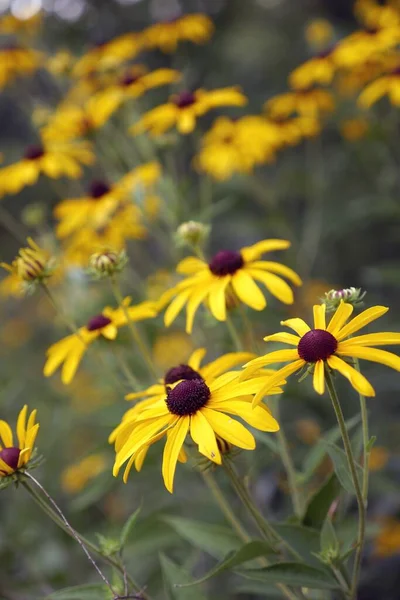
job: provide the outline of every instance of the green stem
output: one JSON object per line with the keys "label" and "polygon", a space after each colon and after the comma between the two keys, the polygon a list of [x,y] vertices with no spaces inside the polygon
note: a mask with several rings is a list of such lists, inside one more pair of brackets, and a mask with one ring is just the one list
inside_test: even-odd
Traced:
{"label": "green stem", "polygon": [[117,279],[113,276],[110,280],[113,293],[118,303],[122,309],[135,345],[139,348],[142,357],[152,377],[158,379],[158,375],[156,371],[149,351],[146,345],[142,339],[138,330],[130,318],[127,308],[124,304],[124,299],[119,286]]}
{"label": "green stem", "polygon": [[357,474],[356,465],[349,436],[347,431],[344,417],[330,371],[327,367],[325,370],[325,379],[329,394],[333,405],[340,430],[349,467],[355,491],[359,511],[358,534],[356,553],[352,579],[350,596],[351,600],[356,600],[359,573],[365,536],[366,516],[365,506],[362,492]]}
{"label": "green stem", "polygon": [[242,350],[242,344],[239,335],[231,318],[229,314],[227,312],[226,317],[226,319],[227,327],[229,331],[232,341],[235,347],[236,351],[241,352]]}
{"label": "green stem", "polygon": [[[63,515],[62,519],[45,500],[37,493],[35,489],[31,487],[27,481],[23,480],[21,482],[26,490],[38,505],[53,521],[58,526],[77,541],[87,554],[85,549],[89,549],[100,556],[104,561],[124,575],[124,569],[119,562],[114,560],[112,557],[104,555],[98,547],[76,531],[69,523]],[[144,593],[138,583],[128,574],[126,576],[132,588],[139,593],[144,600],[150,600],[150,597]],[[34,482],[49,499],[50,497],[48,494],[37,480],[25,472],[25,476]],[[112,592],[117,600],[122,598],[115,593],[107,580],[101,572],[101,576]],[[51,499],[53,504],[56,506],[59,513],[64,514],[52,498]],[[90,559],[95,566],[96,570],[100,571],[92,559]]]}

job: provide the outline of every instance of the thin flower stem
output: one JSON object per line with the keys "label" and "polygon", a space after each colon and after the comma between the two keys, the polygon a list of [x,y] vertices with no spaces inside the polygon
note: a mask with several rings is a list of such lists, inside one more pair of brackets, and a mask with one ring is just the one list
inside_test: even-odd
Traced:
{"label": "thin flower stem", "polygon": [[228,313],[226,316],[227,329],[228,328],[231,338],[235,347],[236,351],[241,352],[243,348],[243,346],[238,333],[233,322],[233,321]]}
{"label": "thin flower stem", "polygon": [[358,535],[356,553],[353,571],[350,596],[351,600],[355,600],[357,595],[358,580],[359,576],[363,548],[365,536],[366,516],[365,506],[362,492],[356,469],[356,465],[342,410],[332,378],[330,371],[326,367],[325,372],[325,379],[328,390],[335,412],[339,426],[355,491],[359,512]]}
{"label": "thin flower stem", "polygon": [[[124,569],[119,562],[114,561],[112,557],[104,555],[98,547],[79,533],[68,523],[63,514],[63,519],[59,516],[62,511],[58,508],[56,513],[43,498],[25,480],[20,481],[26,490],[44,512],[63,530],[77,541],[80,540],[79,544],[84,546],[100,556],[103,560],[115,568],[124,576]],[[150,600],[149,596],[145,594],[137,582],[128,574],[126,574],[129,583],[133,589],[141,595],[137,596],[144,600]],[[25,472],[25,476],[33,480],[45,496],[55,506],[57,505],[40,483],[29,474]],[[115,600],[121,600],[122,596],[116,596]]]}
{"label": "thin flower stem", "polygon": [[152,377],[159,378],[155,368],[148,348],[142,339],[138,330],[130,318],[127,308],[124,304],[124,300],[117,279],[111,276],[110,280],[113,293],[118,303],[122,309],[125,317],[135,345],[139,348],[142,357]]}
{"label": "thin flower stem", "polygon": [[12,215],[2,206],[0,206],[0,222],[9,233],[20,243],[25,244],[27,236],[23,228],[18,221],[16,221]]}
{"label": "thin flower stem", "polygon": [[260,354],[260,350],[256,339],[251,321],[248,316],[245,308],[242,302],[239,302],[238,307],[243,323],[245,332],[248,334],[251,348],[256,354]]}

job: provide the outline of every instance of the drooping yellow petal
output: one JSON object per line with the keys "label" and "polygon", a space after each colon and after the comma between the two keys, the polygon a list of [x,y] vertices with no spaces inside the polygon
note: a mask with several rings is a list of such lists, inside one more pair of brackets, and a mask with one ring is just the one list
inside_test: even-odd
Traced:
{"label": "drooping yellow petal", "polygon": [[193,324],[195,315],[200,305],[209,293],[209,288],[205,285],[203,285],[192,291],[192,294],[187,303],[186,310],[186,329],[187,333],[191,333],[193,328]]}
{"label": "drooping yellow petal", "polygon": [[28,406],[24,405],[23,409],[20,412],[18,416],[16,428],[17,435],[19,448],[21,449],[25,447],[26,431],[27,427],[26,426],[26,422]]}
{"label": "drooping yellow petal", "polygon": [[336,351],[342,356],[353,357],[367,360],[388,366],[400,372],[400,357],[392,353],[382,350],[373,348],[357,346],[347,346],[345,350]]}
{"label": "drooping yellow petal", "polygon": [[189,429],[190,419],[189,415],[179,419],[175,427],[170,430],[167,435],[167,440],[164,448],[162,468],[162,473],[165,485],[168,491],[172,493],[177,460]]}
{"label": "drooping yellow petal", "polygon": [[336,310],[330,321],[326,330],[330,333],[335,337],[351,315],[354,309],[352,305],[342,301]]}
{"label": "drooping yellow petal", "polygon": [[200,368],[200,365],[207,351],[205,348],[199,348],[193,352],[188,361],[188,365],[193,369],[198,372]]}
{"label": "drooping yellow petal", "polygon": [[315,390],[318,394],[323,394],[325,390],[325,382],[324,367],[324,363],[321,359],[315,363],[313,378],[313,386]]}
{"label": "drooping yellow petal", "polygon": [[201,411],[217,435],[223,439],[241,448],[250,450],[255,448],[255,441],[253,435],[240,423],[231,417],[217,411],[203,407]]}
{"label": "drooping yellow petal", "polygon": [[285,240],[277,239],[271,239],[267,240],[263,240],[251,246],[241,249],[241,253],[246,263],[258,259],[263,253],[279,250],[287,249],[291,245],[289,241]]}
{"label": "drooping yellow petal", "polygon": [[7,448],[8,447],[13,447],[13,436],[12,431],[9,425],[6,421],[2,420],[0,420],[0,437],[2,441],[2,445]]}
{"label": "drooping yellow petal", "polygon": [[382,332],[378,333],[367,334],[348,339],[339,343],[338,350],[342,348],[345,349],[346,347],[355,345],[360,346],[392,345],[396,345],[400,344],[400,333]]}
{"label": "drooping yellow petal", "polygon": [[212,379],[229,370],[239,365],[243,365],[247,361],[251,360],[254,356],[254,354],[249,352],[231,352],[233,353],[228,353],[222,356],[202,367],[201,372],[202,376],[207,380]]}
{"label": "drooping yellow petal", "polygon": [[135,425],[131,434],[123,446],[118,450],[116,458],[115,467],[118,469],[128,458],[142,447],[147,444],[151,438],[165,428],[176,422],[178,417],[174,418],[171,414],[141,424]]}
{"label": "drooping yellow petal", "polygon": [[276,420],[263,405],[252,407],[251,403],[238,400],[230,400],[222,403],[218,403],[216,409],[222,412],[235,415],[241,418],[251,426],[263,431],[270,432],[274,432],[279,430],[279,425]]}
{"label": "drooping yellow petal", "polygon": [[270,261],[256,261],[251,263],[249,267],[261,270],[265,270],[275,274],[284,276],[295,285],[299,286],[302,285],[302,281],[295,271],[285,265],[276,262]]}
{"label": "drooping yellow petal", "polygon": [[284,332],[280,332],[280,333],[273,334],[269,336],[263,337],[264,341],[274,341],[289,344],[297,347],[299,342],[301,338],[289,333]]}
{"label": "drooping yellow petal", "polygon": [[173,299],[171,303],[168,307],[165,313],[164,318],[165,327],[169,327],[175,319],[189,298],[191,294],[191,290],[186,290],[182,292],[178,292],[177,296]]}
{"label": "drooping yellow petal", "polygon": [[326,329],[326,325],[325,316],[326,307],[325,303],[320,305],[314,305],[313,307],[314,323],[314,328],[316,329],[320,329],[324,330]]}
{"label": "drooping yellow petal", "polygon": [[293,304],[293,292],[289,285],[282,279],[276,275],[265,271],[254,269],[249,267],[248,271],[252,276],[255,279],[263,283],[270,293],[280,300],[282,302],[286,304]]}
{"label": "drooping yellow petal", "polygon": [[362,395],[371,397],[375,396],[375,392],[373,388],[366,378],[360,373],[350,365],[341,359],[337,356],[332,356],[327,359],[328,364],[331,368],[339,371],[342,375],[348,379],[353,387]]}
{"label": "drooping yellow petal", "polygon": [[76,372],[84,354],[87,348],[87,346],[78,338],[76,338],[76,343],[69,353],[64,362],[61,374],[61,379],[64,385],[68,385],[72,380]]}
{"label": "drooping yellow petal", "polygon": [[265,395],[267,395],[269,391],[277,385],[279,385],[290,375],[305,365],[307,363],[301,359],[295,361],[276,371],[275,375],[271,376],[268,380],[264,387],[263,386],[255,396],[253,400],[253,407],[257,406],[261,402]]}
{"label": "drooping yellow petal", "polygon": [[196,257],[190,256],[180,261],[176,267],[176,271],[181,274],[190,275],[194,274],[203,269],[208,268],[208,265],[202,260]]}
{"label": "drooping yellow petal", "polygon": [[283,321],[281,321],[280,324],[288,327],[295,331],[299,336],[303,336],[304,335],[309,331],[310,331],[310,327],[306,324],[304,320],[299,318],[294,318]]}
{"label": "drooping yellow petal", "polygon": [[138,472],[140,471],[142,467],[150,446],[146,446],[140,450],[136,455],[134,460],[135,468]]}
{"label": "drooping yellow petal", "polygon": [[226,288],[230,281],[231,277],[229,275],[219,278],[218,280],[211,289],[209,296],[209,303],[211,312],[216,319],[220,321],[226,321],[226,305],[225,292]]}
{"label": "drooping yellow petal", "polygon": [[214,431],[201,410],[200,410],[191,416],[190,425],[190,433],[193,440],[198,446],[199,452],[205,456],[210,460],[218,464],[221,464],[221,457]]}
{"label": "drooping yellow petal", "polygon": [[[281,350],[278,350],[267,354],[262,357],[253,360],[246,364],[245,367],[249,367],[256,366],[258,367],[281,362],[288,362],[294,360],[299,360],[299,355],[297,349],[285,349]],[[257,362],[259,359],[260,363]]]}
{"label": "drooping yellow petal", "polygon": [[109,340],[115,340],[117,336],[118,331],[116,326],[112,323],[110,323],[110,324],[103,328],[102,327],[101,334],[103,336]]}
{"label": "drooping yellow petal", "polygon": [[6,475],[8,475],[14,472],[14,469],[13,469],[6,463],[0,458],[0,477]]}
{"label": "drooping yellow petal", "polygon": [[387,307],[381,306],[376,306],[367,309],[358,315],[354,318],[338,332],[335,336],[339,342],[340,341],[364,327],[371,322],[379,318],[389,310]]}
{"label": "drooping yellow petal", "polygon": [[249,273],[243,269],[239,269],[232,277],[231,283],[236,294],[241,301],[255,310],[263,310],[267,304],[263,294]]}

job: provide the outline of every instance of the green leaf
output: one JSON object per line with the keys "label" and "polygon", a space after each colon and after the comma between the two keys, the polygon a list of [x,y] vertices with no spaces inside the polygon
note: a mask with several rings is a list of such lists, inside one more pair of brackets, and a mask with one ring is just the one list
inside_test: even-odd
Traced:
{"label": "green leaf", "polygon": [[269,583],[280,583],[293,586],[308,587],[314,589],[337,589],[338,585],[335,579],[326,571],[298,562],[284,562],[273,564],[267,567],[257,570],[241,571],[237,573],[248,578]]}
{"label": "green leaf", "polygon": [[227,555],[230,551],[239,549],[241,545],[241,541],[230,529],[223,526],[194,521],[186,518],[173,516],[169,517],[164,517],[164,521],[170,525],[180,536],[196,547],[208,553],[215,558],[220,559]]}
{"label": "green leaf", "polygon": [[321,549],[323,553],[329,550],[333,550],[337,551],[339,548],[339,543],[330,517],[328,513],[324,522],[323,526],[321,530]]}
{"label": "green leaf", "polygon": [[[334,444],[324,440],[327,451],[333,463],[336,474],[341,484],[346,491],[351,494],[354,494],[355,490],[346,454],[343,450]],[[359,481],[362,479],[362,469],[356,462],[356,469]]]}
{"label": "green leaf", "polygon": [[236,551],[231,552],[218,564],[205,575],[189,584],[180,584],[180,587],[187,587],[190,585],[196,585],[202,583],[224,571],[230,569],[259,557],[275,553],[273,548],[267,543],[260,541],[253,541],[246,544]]}
{"label": "green leaf", "polygon": [[372,448],[374,445],[377,439],[377,437],[376,436],[372,436],[369,440],[366,448],[367,452],[371,452]]}
{"label": "green leaf", "polygon": [[304,561],[314,566],[320,566],[320,563],[315,556],[320,547],[320,533],[315,529],[301,525],[295,524],[282,523],[280,524],[274,524],[274,528],[281,537],[295,550],[296,550]]}
{"label": "green leaf", "polygon": [[[306,483],[313,475],[327,453],[325,442],[336,443],[340,438],[340,430],[338,425],[327,432],[311,450],[306,457],[303,464],[303,472],[299,476],[302,483]],[[355,427],[360,421],[360,415],[356,415],[347,421],[346,422],[346,427],[348,431]]]}
{"label": "green leaf", "polygon": [[258,581],[252,581],[248,579],[241,582],[237,582],[234,587],[235,595],[245,594],[249,594],[266,597],[269,600],[282,600],[283,596],[281,591],[273,584],[268,584],[264,582]]}
{"label": "green leaf", "polygon": [[69,587],[52,593],[44,598],[44,600],[109,600],[111,597],[111,592],[105,585],[87,584],[85,585]]}
{"label": "green leaf", "polygon": [[120,545],[123,549],[126,544],[127,540],[135,525],[138,517],[141,510],[141,505],[133,512],[127,520],[122,529],[120,536]]}
{"label": "green leaf", "polygon": [[200,590],[189,590],[185,588],[176,587],[177,582],[181,582],[187,585],[192,583],[192,579],[186,570],[177,565],[163,554],[160,554],[160,560],[164,582],[166,595],[165,597],[169,600],[207,600]]}
{"label": "green leaf", "polygon": [[309,502],[303,518],[303,525],[313,527],[320,528],[323,524],[330,506],[340,494],[341,488],[339,481],[335,474],[332,474],[322,485],[312,497]]}

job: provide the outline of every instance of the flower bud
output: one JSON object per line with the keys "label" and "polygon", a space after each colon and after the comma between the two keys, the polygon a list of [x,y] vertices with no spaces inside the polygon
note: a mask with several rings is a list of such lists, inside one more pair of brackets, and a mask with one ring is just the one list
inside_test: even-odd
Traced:
{"label": "flower bud", "polygon": [[189,221],[181,224],[178,228],[175,235],[177,247],[186,245],[195,248],[202,247],[210,234],[210,226],[196,221]]}
{"label": "flower bud", "polygon": [[94,277],[99,279],[114,275],[114,274],[123,270],[128,260],[125,250],[118,252],[111,250],[104,250],[104,251],[92,254],[89,260],[89,273]]}
{"label": "flower bud", "polygon": [[336,310],[342,301],[353,305],[355,308],[363,306],[363,299],[367,293],[359,288],[351,287],[339,290],[331,290],[325,293],[325,297],[320,300],[326,305],[326,309],[328,313]]}
{"label": "flower bud", "polygon": [[54,271],[54,261],[47,252],[42,249],[30,238],[28,238],[29,247],[21,248],[17,257],[12,261],[11,265],[1,262],[1,266],[21,280],[23,284],[29,288],[50,277]]}

